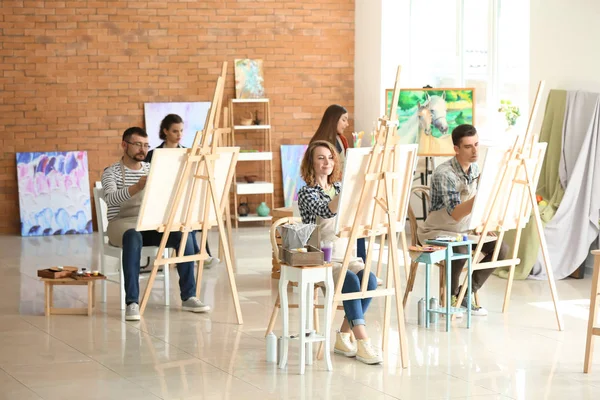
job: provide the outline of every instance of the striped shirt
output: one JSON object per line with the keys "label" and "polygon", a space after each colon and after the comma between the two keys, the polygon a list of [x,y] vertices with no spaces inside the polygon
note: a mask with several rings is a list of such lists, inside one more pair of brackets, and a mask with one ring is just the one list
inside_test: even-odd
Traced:
{"label": "striped shirt", "polygon": [[142,168],[138,170],[132,170],[124,166],[125,178],[125,183],[122,176],[121,163],[118,162],[106,168],[103,173],[101,180],[104,191],[104,197],[107,204],[107,216],[109,221],[115,218],[119,213],[120,209],[120,205],[131,198],[127,188],[137,183],[142,176],[148,175],[150,168],[150,163],[142,162]]}

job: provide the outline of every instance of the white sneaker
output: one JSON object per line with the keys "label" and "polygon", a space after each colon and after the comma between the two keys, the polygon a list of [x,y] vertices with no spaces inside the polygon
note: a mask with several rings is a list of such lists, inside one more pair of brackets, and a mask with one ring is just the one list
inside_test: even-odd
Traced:
{"label": "white sneaker", "polygon": [[125,320],[128,321],[138,321],[140,320],[140,316],[139,305],[136,303],[132,303],[128,305],[127,305],[126,309]]}
{"label": "white sneaker", "polygon": [[336,334],[336,341],[334,347],[334,353],[343,355],[347,357],[355,357],[357,352],[356,344],[352,342],[350,333],[344,333],[337,331]]}
{"label": "white sneaker", "polygon": [[182,310],[186,311],[190,311],[196,313],[208,312],[211,309],[210,306],[203,304],[198,298],[194,297],[190,297],[190,298],[182,302]]}
{"label": "white sneaker", "polygon": [[364,363],[369,365],[382,363],[383,361],[380,351],[371,344],[370,339],[359,339],[358,341],[356,359]]}
{"label": "white sneaker", "polygon": [[203,267],[207,269],[210,269],[220,263],[220,259],[219,259],[216,257],[208,257],[205,261],[204,259]]}

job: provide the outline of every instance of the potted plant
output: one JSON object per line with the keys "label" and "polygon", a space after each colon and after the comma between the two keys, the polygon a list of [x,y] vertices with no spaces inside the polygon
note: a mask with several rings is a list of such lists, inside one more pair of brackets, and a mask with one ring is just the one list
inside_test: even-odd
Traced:
{"label": "potted plant", "polygon": [[500,109],[499,107],[498,112],[503,112],[506,121],[509,129],[516,124],[518,118],[521,114],[518,106],[512,104],[511,100],[501,100],[500,105],[501,103]]}

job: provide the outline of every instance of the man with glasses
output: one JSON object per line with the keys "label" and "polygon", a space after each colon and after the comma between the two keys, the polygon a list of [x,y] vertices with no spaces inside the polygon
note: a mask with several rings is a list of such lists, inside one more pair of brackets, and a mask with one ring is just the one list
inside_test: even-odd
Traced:
{"label": "man with glasses", "polygon": [[[148,136],[142,128],[132,127],[124,131],[121,146],[124,152],[121,160],[105,169],[101,180],[108,209],[107,213],[109,222],[107,231],[110,243],[123,249],[122,259],[124,282],[127,306],[125,320],[134,321],[140,320],[139,305],[139,281],[141,250],[143,246],[159,246],[163,234],[157,231],[145,231],[139,232],[135,230],[145,187],[147,175],[151,164],[144,162],[148,151]],[[196,287],[194,272],[194,262],[177,263],[183,310],[194,312],[207,312],[211,308],[195,297]],[[182,236],[180,232],[172,232],[167,243],[167,248],[179,248],[180,241]],[[194,250],[192,237],[188,235],[184,255],[194,255]]]}

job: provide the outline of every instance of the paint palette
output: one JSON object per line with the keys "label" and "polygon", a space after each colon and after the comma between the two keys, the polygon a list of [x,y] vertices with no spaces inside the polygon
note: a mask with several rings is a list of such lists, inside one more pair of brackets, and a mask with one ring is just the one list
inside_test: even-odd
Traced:
{"label": "paint palette", "polygon": [[442,246],[438,246],[430,245],[428,246],[409,246],[409,250],[412,251],[424,252],[428,253],[443,250],[447,249],[446,248]]}

